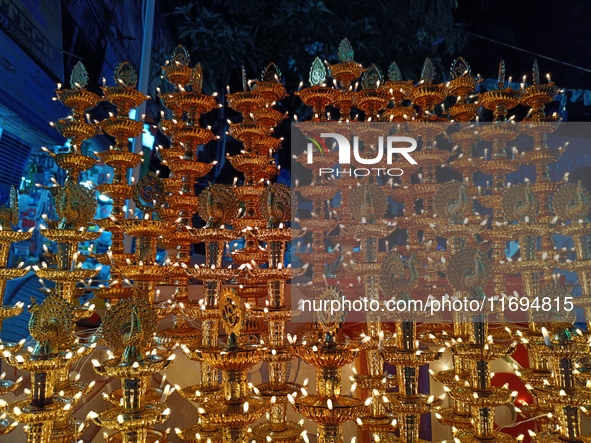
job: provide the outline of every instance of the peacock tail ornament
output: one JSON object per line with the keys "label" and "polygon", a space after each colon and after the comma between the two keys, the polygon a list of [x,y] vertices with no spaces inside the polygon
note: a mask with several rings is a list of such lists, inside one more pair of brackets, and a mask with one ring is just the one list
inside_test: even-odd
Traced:
{"label": "peacock tail ornament", "polygon": [[435,201],[435,210],[438,215],[447,218],[452,223],[460,223],[468,214],[472,213],[473,206],[471,198],[469,198],[467,191],[463,183],[455,181],[451,181],[440,186],[436,194]]}
{"label": "peacock tail ornament", "polygon": [[558,217],[564,220],[587,220],[588,213],[591,208],[591,201],[589,193],[587,189],[579,183],[567,183],[558,188],[553,197],[552,203],[554,211]]}
{"label": "peacock tail ornament", "polygon": [[157,313],[147,300],[133,297],[121,300],[107,311],[98,334],[99,343],[108,347],[115,353],[122,353],[122,363],[131,363],[142,360],[144,351],[149,345],[158,326],[158,320]]}
{"label": "peacock tail ornament", "polygon": [[59,229],[73,229],[81,227],[85,227],[94,219],[97,207],[96,199],[93,191],[77,183],[67,181],[65,185],[58,191],[55,200],[55,207],[57,215],[60,218]]}
{"label": "peacock tail ornament", "polygon": [[42,304],[37,304],[33,297],[30,304],[29,311],[31,315],[28,323],[30,335],[37,341],[31,356],[40,357],[54,355],[61,349],[71,346],[73,342],[72,337],[73,320],[72,313],[73,306],[59,295],[51,294],[45,298]]}
{"label": "peacock tail ornament", "polygon": [[538,201],[536,196],[532,189],[527,185],[522,184],[518,184],[512,186],[505,190],[502,200],[502,208],[508,220],[513,221],[525,222],[528,220],[533,220],[538,210]]}
{"label": "peacock tail ornament", "polygon": [[447,277],[450,284],[455,291],[463,291],[472,294],[482,294],[482,289],[490,278],[491,262],[487,255],[481,251],[472,247],[468,247],[452,255],[447,266]]}
{"label": "peacock tail ornament", "polygon": [[413,255],[405,262],[397,251],[391,251],[384,259],[381,266],[380,275],[380,286],[383,292],[386,296],[393,295],[399,298],[410,298],[410,292],[418,285],[419,277],[416,265],[417,261]]}
{"label": "peacock tail ornament", "polygon": [[370,183],[369,185],[360,186],[353,189],[350,196],[350,210],[354,219],[360,222],[375,223],[383,217],[387,210],[387,198],[383,190],[379,187]]}
{"label": "peacock tail ornament", "polygon": [[217,184],[213,184],[203,190],[199,197],[198,214],[206,223],[206,228],[219,228],[223,222],[229,223],[237,217],[238,213],[239,203],[235,195],[228,186]]}
{"label": "peacock tail ornament", "polygon": [[277,228],[279,224],[290,219],[291,215],[291,192],[289,187],[281,184],[273,184],[263,190],[260,197],[260,213],[262,218],[268,220],[267,228]]}

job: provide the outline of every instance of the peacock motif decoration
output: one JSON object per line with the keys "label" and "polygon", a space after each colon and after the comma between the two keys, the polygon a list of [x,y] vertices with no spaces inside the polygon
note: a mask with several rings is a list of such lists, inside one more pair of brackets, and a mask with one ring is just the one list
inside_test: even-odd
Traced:
{"label": "peacock motif decoration", "polygon": [[142,350],[148,346],[153,336],[157,329],[158,323],[157,313],[145,299],[133,297],[121,300],[107,311],[104,317],[98,336],[100,344],[107,346],[116,353],[123,352],[122,359],[124,363],[129,362],[138,361],[142,359]]}
{"label": "peacock motif decoration", "polygon": [[587,189],[579,183],[569,183],[561,186],[554,194],[552,204],[555,212],[562,220],[573,220],[586,219],[591,206],[591,201],[589,193]]}
{"label": "peacock motif decoration", "polygon": [[370,183],[369,185],[361,186],[353,189],[350,196],[350,210],[353,218],[359,222],[374,223],[383,217],[387,209],[387,198],[383,190],[379,187]]}
{"label": "peacock motif decoration", "polygon": [[56,212],[60,220],[59,225],[59,229],[72,229],[88,225],[94,218],[97,207],[96,199],[93,191],[77,183],[67,181],[63,187],[58,191],[55,200],[55,206]]}
{"label": "peacock motif decoration", "polygon": [[384,259],[381,266],[380,275],[380,286],[384,294],[390,295],[395,295],[398,297],[409,298],[412,290],[417,286],[419,279],[419,275],[416,266],[416,259],[413,255],[405,262],[397,251],[391,251]]}
{"label": "peacock motif decoration", "polygon": [[239,203],[235,195],[228,186],[217,184],[209,186],[203,190],[199,197],[198,214],[206,223],[206,228],[218,228],[224,221],[233,220],[238,214]]}
{"label": "peacock motif decoration", "polygon": [[450,284],[456,291],[464,291],[472,293],[481,289],[490,278],[491,263],[489,257],[481,251],[472,247],[468,247],[452,255],[448,263],[447,270],[447,277]]}
{"label": "peacock motif decoration", "polygon": [[42,304],[37,304],[35,298],[31,298],[31,304],[29,308],[30,315],[29,324],[29,331],[31,335],[37,342],[32,353],[33,356],[41,357],[56,354],[60,349],[68,347],[72,344],[72,330],[73,326],[72,305],[59,295],[51,294],[45,298]]}
{"label": "peacock motif decoration", "polygon": [[436,194],[435,201],[434,201],[436,213],[441,216],[445,216],[452,223],[458,223],[462,221],[464,217],[472,212],[472,202],[465,187],[462,183],[455,181],[451,181],[440,186]]}
{"label": "peacock motif decoration", "polygon": [[277,228],[280,223],[290,219],[291,215],[291,200],[292,198],[290,188],[281,184],[273,184],[263,190],[260,197],[260,213],[262,218],[268,220],[268,228]]}
{"label": "peacock motif decoration", "polygon": [[534,218],[538,209],[538,201],[536,196],[532,189],[528,185],[522,184],[518,184],[512,186],[505,190],[502,200],[502,208],[507,218],[512,221],[525,222]]}

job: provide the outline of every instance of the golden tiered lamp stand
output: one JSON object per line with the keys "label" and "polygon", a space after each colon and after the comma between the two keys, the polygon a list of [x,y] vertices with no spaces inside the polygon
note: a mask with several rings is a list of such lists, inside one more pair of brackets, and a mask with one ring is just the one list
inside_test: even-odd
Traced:
{"label": "golden tiered lamp stand", "polygon": [[159,402],[148,402],[146,397],[149,387],[149,381],[155,372],[161,371],[170,365],[174,355],[167,356],[150,349],[151,339],[157,328],[158,322],[157,313],[145,298],[133,297],[122,300],[108,310],[104,317],[99,334],[99,342],[108,347],[114,356],[102,362],[93,359],[94,370],[100,375],[121,379],[121,399],[119,404],[98,413],[91,411],[88,416],[99,426],[115,432],[106,438],[109,443],[121,442],[126,443],[150,443],[166,441],[166,434],[152,428],[168,419],[170,411],[164,403],[167,395],[163,395]]}
{"label": "golden tiered lamp stand", "polygon": [[142,155],[129,151],[129,139],[138,137],[142,133],[143,123],[130,118],[129,113],[131,108],[136,108],[149,97],[136,90],[137,76],[132,66],[127,62],[123,62],[117,68],[114,74],[115,86],[102,86],[103,94],[106,100],[117,109],[116,115],[111,113],[109,117],[100,123],[103,132],[115,139],[115,144],[107,150],[97,153],[100,159],[107,165],[113,168],[113,176],[111,182],[100,184],[98,190],[112,199],[113,207],[110,217],[98,221],[99,225],[104,229],[111,232],[112,238],[110,249],[108,254],[97,257],[103,265],[111,266],[109,286],[100,288],[94,293],[97,297],[107,300],[112,304],[121,299],[132,296],[134,288],[124,285],[124,278],[118,270],[133,258],[133,254],[126,254],[124,246],[124,233],[119,223],[124,221],[127,216],[126,211],[126,203],[131,199],[133,192],[133,186],[129,184],[127,178],[129,170],[138,166],[142,160]]}
{"label": "golden tiered lamp stand", "polygon": [[194,350],[184,347],[185,352],[190,358],[205,362],[208,366],[222,371],[222,383],[220,393],[220,398],[205,404],[202,413],[207,423],[216,426],[222,431],[222,443],[247,443],[252,438],[249,434],[248,427],[262,416],[269,407],[268,401],[251,391],[247,378],[247,370],[263,359],[267,351],[266,346],[259,344],[242,344],[240,332],[244,325],[245,317],[243,305],[240,299],[232,289],[224,289],[219,298],[219,315],[226,333],[226,346],[220,346],[216,344],[208,346],[201,346]]}

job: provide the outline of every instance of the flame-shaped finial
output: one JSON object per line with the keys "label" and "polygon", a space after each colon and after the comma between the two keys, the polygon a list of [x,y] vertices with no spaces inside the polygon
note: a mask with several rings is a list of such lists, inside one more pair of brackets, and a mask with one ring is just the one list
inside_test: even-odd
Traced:
{"label": "flame-shaped finial", "polygon": [[182,65],[189,65],[190,55],[184,46],[179,44],[173,51],[171,55],[171,64]]}
{"label": "flame-shaped finial", "polygon": [[390,65],[388,69],[388,79],[391,81],[402,81],[402,75],[400,70],[399,67],[395,61],[393,61]]}
{"label": "flame-shaped finial", "polygon": [[202,92],[203,82],[203,69],[201,63],[197,63],[197,64],[193,70],[191,76],[191,81],[192,91],[197,93],[201,93]]}
{"label": "flame-shaped finial", "polygon": [[372,64],[365,72],[362,78],[362,89],[377,89],[382,82],[383,82],[383,78],[382,74],[379,69],[375,64]]}
{"label": "flame-shaped finial", "polygon": [[506,74],[505,62],[502,58],[499,65],[498,76],[498,84],[497,88],[500,90],[505,88],[505,72]]}
{"label": "flame-shaped finial", "polygon": [[116,84],[122,86],[131,88],[135,88],[137,84],[138,78],[135,70],[129,61],[124,61],[118,65],[115,71],[114,78]]}
{"label": "flame-shaped finial", "polygon": [[534,59],[532,69],[532,79],[533,83],[535,86],[539,85],[540,81],[540,76],[538,64],[537,59]]}
{"label": "flame-shaped finial", "polygon": [[84,89],[88,84],[89,78],[88,73],[83,63],[79,61],[77,62],[72,71],[70,78],[70,83],[71,89]]}
{"label": "flame-shaped finial", "polygon": [[457,57],[452,64],[450,70],[450,75],[452,79],[458,78],[459,77],[463,77],[471,75],[471,69],[469,65],[466,60],[461,57]]}
{"label": "flame-shaped finial", "polygon": [[428,85],[433,83],[435,78],[435,69],[433,64],[428,56],[425,60],[422,68],[420,80],[422,84]]}
{"label": "flame-shaped finial", "polygon": [[312,86],[319,86],[325,83],[326,81],[327,72],[323,62],[319,57],[316,57],[313,62],[310,70],[309,77],[309,81]]}
{"label": "flame-shaped finial", "polygon": [[346,37],[340,43],[338,49],[337,55],[339,59],[339,61],[343,63],[352,62],[354,58],[354,52],[350,42]]}
{"label": "flame-shaped finial", "polygon": [[264,82],[281,83],[281,72],[275,63],[271,62],[263,71],[260,79]]}

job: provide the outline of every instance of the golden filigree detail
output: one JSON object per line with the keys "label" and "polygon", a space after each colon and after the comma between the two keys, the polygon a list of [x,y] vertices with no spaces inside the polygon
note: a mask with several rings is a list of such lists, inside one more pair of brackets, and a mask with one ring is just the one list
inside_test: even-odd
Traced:
{"label": "golden filigree detail", "polygon": [[462,291],[471,291],[472,289],[484,286],[489,279],[491,266],[490,259],[482,252],[473,247],[469,247],[454,254],[450,259],[447,268],[447,277],[450,284],[455,290]]}
{"label": "golden filigree detail", "polygon": [[206,227],[217,227],[224,222],[229,222],[237,216],[238,212],[239,203],[235,195],[228,186],[217,184],[209,186],[203,190],[199,197],[198,215],[206,222]]}
{"label": "golden filigree detail", "polygon": [[77,62],[72,71],[70,78],[70,85],[71,89],[85,89],[88,84],[89,76],[87,71],[83,63],[79,61]]}
{"label": "golden filigree detail", "polygon": [[138,78],[134,68],[129,61],[124,61],[118,65],[115,71],[114,78],[117,85],[121,85],[125,87],[135,88],[137,84]]}
{"label": "golden filigree detail", "polygon": [[278,226],[278,224],[289,220],[291,215],[291,200],[292,196],[290,188],[281,184],[272,184],[261,193],[259,202],[260,204],[260,213],[262,218],[268,220],[268,227],[273,228]]}
{"label": "golden filigree detail", "polygon": [[460,222],[464,217],[472,212],[472,201],[463,183],[455,181],[452,181],[441,185],[437,191],[434,203],[436,213],[449,219],[454,223]]}
{"label": "golden filigree detail", "polygon": [[561,186],[554,194],[552,202],[553,208],[557,216],[564,220],[576,220],[586,218],[591,206],[591,201],[589,193],[585,187],[578,183],[569,183]]}
{"label": "golden filigree detail", "polygon": [[179,44],[173,51],[170,58],[172,64],[181,65],[188,65],[190,58],[190,54],[183,45]]}
{"label": "golden filigree detail", "polygon": [[191,83],[192,91],[196,93],[201,93],[203,85],[203,69],[201,63],[198,63],[192,72],[190,81]]}
{"label": "golden filigree detail", "polygon": [[222,293],[220,297],[221,317],[223,327],[228,335],[233,334],[238,337],[243,327],[245,315],[241,301],[234,290],[227,287]]}
{"label": "golden filigree detail", "polygon": [[522,184],[516,184],[505,190],[502,200],[502,207],[506,217],[510,220],[526,221],[526,217],[530,219],[534,218],[538,209],[538,203],[536,195],[529,186]]}
{"label": "golden filigree detail", "polygon": [[38,342],[33,352],[33,355],[47,355],[54,354],[61,348],[71,345],[73,341],[72,332],[73,324],[72,309],[72,305],[59,295],[55,294],[48,295],[40,306],[32,297],[29,311],[31,314],[28,325],[31,336]]}
{"label": "golden filigree detail", "polygon": [[55,198],[55,208],[60,221],[60,229],[70,229],[88,225],[94,218],[97,206],[95,192],[85,187],[80,184],[68,181],[58,192]]}
{"label": "golden filigree detail", "polygon": [[[342,311],[335,311],[329,308],[327,309],[319,309],[315,314],[318,325],[326,334],[334,335],[345,320],[346,312]],[[330,307],[333,300],[341,302],[343,296],[341,291],[334,287],[329,287],[318,297],[322,306]]]}
{"label": "golden filigree detail", "polygon": [[407,294],[417,286],[419,277],[416,267],[416,257],[410,257],[405,263],[400,255],[397,251],[391,251],[384,259],[380,272],[380,285],[383,292],[387,295],[400,295]]}
{"label": "golden filigree detail", "polygon": [[143,349],[149,344],[158,326],[158,318],[157,314],[148,301],[142,298],[134,297],[120,300],[105,313],[99,333],[99,342],[114,351],[122,351],[128,346],[135,346],[136,348]]}

